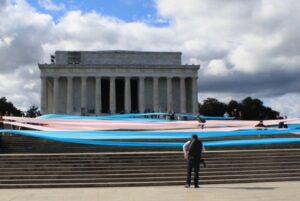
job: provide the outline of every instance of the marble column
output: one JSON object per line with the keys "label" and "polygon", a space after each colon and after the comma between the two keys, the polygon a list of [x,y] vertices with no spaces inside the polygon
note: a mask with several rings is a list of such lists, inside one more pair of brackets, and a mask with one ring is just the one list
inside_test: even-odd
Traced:
{"label": "marble column", "polygon": [[101,79],[100,77],[96,77],[95,84],[95,112],[96,114],[100,114],[101,112],[102,105],[101,98]]}
{"label": "marble column", "polygon": [[194,77],[192,79],[192,111],[194,114],[198,113],[198,92],[197,83],[197,79],[198,78]]}
{"label": "marble column", "polygon": [[139,93],[139,111],[140,113],[144,113],[145,109],[145,79],[144,77],[140,77],[139,80],[139,85],[138,89]]}
{"label": "marble column", "polygon": [[47,108],[48,110],[48,98],[47,94],[48,96],[47,89],[47,77],[41,77],[41,104],[40,102],[41,108],[41,113],[44,114],[48,113]]}
{"label": "marble column", "polygon": [[67,113],[69,114],[73,113],[73,77],[67,77]]}
{"label": "marble column", "polygon": [[130,113],[131,111],[131,88],[130,77],[125,77],[125,95],[124,93],[125,97],[125,113]]}
{"label": "marble column", "polygon": [[53,111],[54,115],[56,113],[58,113],[59,101],[59,77],[54,77],[53,80]]}
{"label": "marble column", "polygon": [[171,112],[173,111],[172,100],[172,79],[171,77],[167,77],[167,109],[168,111],[166,112]]}
{"label": "marble column", "polygon": [[87,110],[87,87],[86,89],[87,85],[87,77],[81,77],[81,114],[82,112],[84,116],[88,111]]}
{"label": "marble column", "polygon": [[153,106],[154,112],[158,112],[159,108],[159,91],[158,87],[159,83],[159,78],[157,77],[153,77]]}
{"label": "marble column", "polygon": [[186,78],[182,77],[180,79],[180,112],[182,113],[186,113],[186,90],[185,79]]}
{"label": "marble column", "polygon": [[112,114],[116,112],[116,90],[115,81],[115,77],[110,77],[110,88],[109,90],[110,96],[109,100],[110,104],[110,113],[112,113]]}

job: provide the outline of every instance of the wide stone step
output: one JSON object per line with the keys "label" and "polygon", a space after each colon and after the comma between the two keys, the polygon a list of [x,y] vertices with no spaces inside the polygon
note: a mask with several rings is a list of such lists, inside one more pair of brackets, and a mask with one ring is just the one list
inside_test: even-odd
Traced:
{"label": "wide stone step", "polygon": [[[138,178],[140,177],[126,178],[85,178],[77,179],[79,178],[73,179],[10,179],[6,180],[2,179],[0,180],[0,184],[28,184],[26,183],[35,184],[60,183],[72,183],[70,182],[79,183],[94,183],[117,182],[123,183],[134,182],[142,182],[149,181],[147,182],[164,181],[184,181],[186,177],[184,176],[172,176],[174,177],[168,176],[154,176],[152,177],[146,177]],[[291,177],[300,178],[300,173],[277,173],[275,174],[251,174],[233,175],[211,176],[205,176],[205,175],[201,177],[201,181],[220,180],[226,181],[227,180],[236,180],[241,179],[245,180],[248,179],[250,180],[264,178],[269,178],[273,179],[278,178]]]}
{"label": "wide stone step", "polygon": [[[79,160],[77,159],[84,160],[123,160],[146,159],[168,159],[183,158],[183,153],[181,152],[179,153],[154,153],[156,154],[148,153],[142,153],[140,154],[136,153],[135,155],[127,154],[97,154],[83,155],[79,154],[69,155],[31,155],[23,154],[25,155],[5,154],[0,154],[0,161],[21,160],[41,160],[45,161],[50,160]],[[252,153],[234,152],[221,153],[217,152],[215,153],[213,152],[202,154],[203,158],[214,158],[218,159],[223,158],[243,158],[247,157],[251,158],[258,157],[282,157],[299,156],[300,152],[250,152]]]}
{"label": "wide stone step", "polygon": [[[115,160],[111,159],[87,160],[51,160],[18,160],[2,161],[0,162],[0,166],[3,165],[8,165],[31,164],[42,164],[46,165],[69,164],[77,163],[89,165],[96,164],[119,164],[142,163],[146,164],[153,163],[170,163],[174,162],[179,163],[185,162],[185,161],[182,156],[179,158],[164,158],[166,159],[161,158],[145,159],[147,158],[135,160],[136,159],[123,159]],[[292,156],[285,156],[265,157],[259,156],[255,158],[256,157],[249,157],[245,159],[244,157],[226,158],[202,158],[208,163],[213,163],[211,164],[218,163],[238,162],[253,161],[279,161],[296,161],[300,159],[300,156],[294,155]]]}
{"label": "wide stone step", "polygon": [[[152,157],[130,158],[115,158],[117,159],[107,157],[91,158],[76,158],[78,159],[70,158],[63,159],[59,158],[55,159],[56,158],[47,158],[17,159],[12,158],[6,159],[1,159],[0,165],[3,164],[13,164],[26,163],[30,162],[32,164],[38,163],[39,164],[44,163],[42,164],[75,163],[93,163],[91,164],[98,163],[128,163],[132,162],[136,163],[141,162],[153,162],[170,161],[170,162],[174,161],[179,162],[183,161],[183,157],[181,154],[180,156]],[[249,161],[258,160],[300,160],[300,154],[292,154],[294,155],[288,154],[290,155],[276,155],[264,156],[260,155],[254,156],[248,156],[247,158]],[[245,161],[245,157],[243,156],[224,157],[214,156],[207,156],[203,158],[208,162],[217,162],[240,161]]]}
{"label": "wide stone step", "polygon": [[[166,161],[146,162],[142,162],[138,161],[134,162],[124,162],[115,163],[117,162],[107,163],[99,163],[97,162],[88,164],[80,163],[81,162],[75,163],[65,163],[51,164],[53,163],[47,164],[42,163],[38,164],[27,163],[11,164],[1,164],[0,162],[0,168],[12,168],[21,166],[24,168],[51,168],[56,167],[54,168],[62,167],[60,168],[81,167],[87,167],[85,166],[93,167],[97,167],[106,168],[104,167],[115,168],[119,167],[123,168],[127,168],[139,166],[165,166],[163,167],[169,166],[173,166],[184,165],[187,163],[183,160],[181,161]],[[281,160],[276,159],[272,159],[266,158],[268,159],[254,160],[250,160],[244,159],[246,160],[232,161],[212,161],[208,163],[207,164],[207,165],[212,166],[229,167],[227,166],[243,166],[248,165],[252,166],[254,163],[256,167],[257,166],[264,164],[272,163],[276,162],[278,164],[300,164],[300,160],[282,158]]]}
{"label": "wide stone step", "polygon": [[[182,177],[186,176],[186,170],[179,170],[175,172],[142,172],[144,173],[136,172],[126,172],[128,173],[121,172],[111,173],[107,172],[107,173],[103,172],[83,174],[78,173],[76,174],[63,174],[47,175],[43,174],[31,175],[21,174],[23,175],[0,175],[0,180],[15,179],[15,180],[20,179],[64,179],[73,178],[71,179],[80,178],[87,178],[85,179],[92,178],[127,178],[140,177],[144,178],[148,177],[163,176]],[[263,170],[231,171],[200,171],[201,178],[205,179],[206,177],[210,177],[223,176],[227,178],[231,177],[235,175],[249,175],[255,175],[278,174],[289,173],[291,174],[300,173],[300,169],[280,169],[278,170]]]}
{"label": "wide stone step", "polygon": [[[53,171],[58,170],[73,171],[77,170],[78,171],[99,170],[138,170],[136,169],[145,170],[155,169],[162,170],[167,170],[175,168],[186,168],[186,164],[178,165],[166,164],[168,165],[161,166],[163,165],[149,166],[140,165],[130,166],[101,166],[97,167],[85,166],[78,166],[50,167],[44,166],[46,167],[21,167],[23,166],[15,167],[11,168],[11,167],[0,168],[0,172],[15,171]],[[290,163],[282,162],[276,162],[276,166],[274,163],[253,163],[237,164],[235,165],[231,164],[227,164],[214,166],[210,166],[206,168],[207,170],[214,169],[230,169],[247,168],[252,167],[257,169],[264,168],[268,168],[273,166],[288,167],[296,167],[300,166],[300,162],[296,161],[298,162],[288,162]]]}
{"label": "wide stone step", "polygon": [[[23,163],[18,164],[10,165],[12,164],[6,165],[1,165],[0,170],[11,169],[27,169],[31,170],[40,169],[44,170],[48,169],[51,170],[55,170],[59,168],[72,169],[85,169],[83,168],[92,169],[96,169],[98,168],[103,170],[108,169],[133,169],[145,167],[159,168],[178,167],[186,166],[186,161],[179,161],[181,162],[158,163],[160,162],[152,163],[116,163],[112,164],[106,163],[87,163],[89,164],[81,163],[78,164],[74,163],[48,164],[21,164]],[[240,161],[235,162],[231,161],[223,162],[210,162],[206,161],[207,169],[219,167],[221,168],[232,167],[243,167],[247,166],[252,167],[252,166],[257,167],[271,165],[287,166],[290,165],[300,165],[300,161],[296,160],[281,161],[275,160],[263,160],[259,161],[246,161],[238,162]],[[200,167],[204,167],[203,164],[200,164]],[[276,162],[278,164],[273,164]]]}
{"label": "wide stone step", "polygon": [[[53,170],[37,170],[33,171],[29,169],[20,171],[15,169],[4,170],[0,170],[0,175],[71,175],[75,175],[79,174],[83,175],[88,174],[113,174],[144,173],[177,173],[186,172],[185,167],[178,167],[180,168],[173,167],[168,168],[159,168],[153,169],[155,168],[137,169],[136,168],[130,169],[103,169],[99,170],[95,169],[75,170],[63,170],[59,169]],[[221,168],[219,167],[200,168],[200,172],[213,173],[218,172],[218,174],[230,174],[234,172],[238,172],[240,171],[244,172],[259,171],[286,171],[289,169],[293,169],[300,170],[300,165],[293,165],[285,166],[272,165],[268,166],[263,166],[259,168],[255,167],[256,166],[237,167]]]}
{"label": "wide stone step", "polygon": [[[68,183],[59,183],[33,184],[28,183],[26,184],[0,184],[0,188],[64,188],[87,187],[119,187],[142,186],[161,186],[180,185],[184,186],[185,182],[186,181],[177,180],[179,181],[170,181],[140,182],[126,182],[124,183],[120,182],[116,182],[94,183],[74,183],[76,182]],[[274,178],[264,178],[242,179],[229,179],[225,181],[223,180],[218,180],[202,181],[199,183],[204,184],[213,184],[236,183],[240,183],[261,182],[265,182],[288,181],[300,181],[300,177],[278,177]]]}
{"label": "wide stone step", "polygon": [[[83,177],[90,175],[125,175],[123,176],[129,175],[133,175],[135,174],[140,175],[144,174],[148,175],[153,174],[177,174],[184,173],[185,175],[185,169],[168,169],[159,171],[158,169],[154,171],[152,170],[136,170],[138,171],[131,170],[115,171],[111,171],[111,172],[107,170],[105,171],[86,171],[83,173],[79,171],[38,171],[34,173],[30,171],[30,174],[26,174],[29,173],[25,171],[21,172],[15,172],[19,174],[15,174],[13,171],[9,172],[3,172],[0,176],[2,178],[8,177],[29,176],[27,177],[33,176],[31,177],[38,176],[50,176],[48,177],[60,175],[64,176],[79,175]],[[218,168],[220,169],[201,169],[200,172],[206,175],[222,175],[239,173],[243,173],[247,174],[247,172],[251,173],[249,172],[255,173],[253,172],[262,173],[267,173],[282,172],[282,173],[290,171],[293,172],[298,172],[299,168],[300,167],[288,167],[286,168],[287,169],[275,167],[277,168],[263,169],[245,168],[243,169],[239,168],[225,169],[225,170]]]}
{"label": "wide stone step", "polygon": [[[94,158],[62,159],[59,158],[55,159],[28,159],[8,159],[10,160],[4,159],[0,160],[0,165],[5,165],[12,164],[10,165],[19,164],[24,164],[29,163],[34,164],[38,163],[39,164],[43,163],[44,164],[55,164],[82,163],[86,164],[113,163],[115,164],[120,163],[134,163],[132,162],[138,163],[142,162],[143,163],[152,163],[164,161],[167,162],[180,162],[184,161],[183,156],[181,155],[176,157],[167,157],[163,158],[161,157],[157,157],[150,158],[145,156],[144,158],[121,158],[117,159],[109,158]],[[258,155],[257,157],[253,156],[249,157],[240,156],[232,157],[216,157],[212,156],[208,157],[203,157],[206,161],[212,163],[219,162],[219,163],[231,161],[244,161],[246,160],[251,161],[270,160],[283,161],[292,160],[296,160],[296,161],[300,159],[300,155],[292,155],[287,156],[264,156]]]}

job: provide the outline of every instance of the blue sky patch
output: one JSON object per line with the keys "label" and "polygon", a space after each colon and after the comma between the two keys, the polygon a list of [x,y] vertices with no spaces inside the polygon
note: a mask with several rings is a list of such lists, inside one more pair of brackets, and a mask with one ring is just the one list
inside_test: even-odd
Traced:
{"label": "blue sky patch", "polygon": [[52,15],[56,23],[62,15],[71,10],[79,10],[85,13],[95,11],[103,15],[116,17],[127,22],[134,22],[136,21],[143,22],[150,25],[155,26],[161,27],[170,25],[167,19],[163,19],[158,16],[155,5],[155,0],[113,0],[115,1],[107,0],[50,0],[27,0],[29,4],[36,8],[38,11]]}

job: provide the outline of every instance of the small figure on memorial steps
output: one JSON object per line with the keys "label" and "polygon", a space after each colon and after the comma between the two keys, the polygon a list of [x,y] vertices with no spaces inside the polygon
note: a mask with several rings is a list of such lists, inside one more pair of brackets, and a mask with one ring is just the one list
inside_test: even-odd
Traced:
{"label": "small figure on memorial steps", "polygon": [[227,118],[229,117],[229,113],[227,111],[224,113],[224,117]]}
{"label": "small figure on memorial steps", "polygon": [[170,120],[175,120],[175,112],[171,112],[170,115]]}
{"label": "small figure on memorial steps", "polygon": [[268,127],[263,124],[263,120],[260,120],[258,124],[254,126],[258,129],[257,130],[267,129],[265,128]]}
{"label": "small figure on memorial steps", "polygon": [[205,126],[206,120],[203,118],[202,118],[200,114],[197,116],[197,118],[199,125],[198,126],[202,128],[200,129],[204,129],[204,124]]}
{"label": "small figure on memorial steps", "polygon": [[279,122],[278,127],[279,128],[288,128],[288,125],[286,124],[282,121],[283,122]]}

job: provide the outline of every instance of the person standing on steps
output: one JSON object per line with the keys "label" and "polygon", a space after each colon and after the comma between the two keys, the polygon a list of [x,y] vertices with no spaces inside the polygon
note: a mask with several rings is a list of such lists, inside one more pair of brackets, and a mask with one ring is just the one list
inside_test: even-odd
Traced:
{"label": "person standing on steps", "polygon": [[264,130],[262,129],[266,130],[268,128],[266,127],[268,126],[264,125],[263,120],[260,120],[258,124],[256,125],[255,126],[257,130]]}
{"label": "person standing on steps", "polygon": [[201,114],[199,113],[200,114],[196,117],[197,121],[198,119],[199,127],[201,127],[201,129],[204,129],[204,124],[205,126],[206,120],[203,118],[201,118]]}
{"label": "person standing on steps", "polygon": [[[191,186],[191,173],[193,169],[194,171],[194,186],[195,188],[199,188],[199,173],[201,158],[202,157],[203,145],[202,141],[197,138],[199,137],[195,134],[193,134],[191,140],[186,142],[183,146],[184,157],[187,161],[187,176],[186,183],[185,187],[188,188]],[[204,162],[204,166],[206,166],[205,164]]]}

